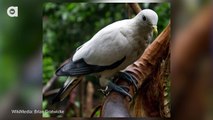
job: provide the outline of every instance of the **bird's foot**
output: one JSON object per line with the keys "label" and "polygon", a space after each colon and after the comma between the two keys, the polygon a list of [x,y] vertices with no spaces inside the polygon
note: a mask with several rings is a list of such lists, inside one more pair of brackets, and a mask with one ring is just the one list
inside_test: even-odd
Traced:
{"label": "bird's foot", "polygon": [[113,83],[114,82],[109,82],[108,84],[107,91],[108,93],[112,91],[113,91],[117,92],[125,96],[128,96],[130,102],[132,100],[132,96],[127,92],[129,92],[129,88],[125,86],[120,86],[122,85],[119,86]]}
{"label": "bird's foot", "polygon": [[109,82],[105,89],[99,89],[99,91],[100,91],[106,96],[108,96],[111,91],[114,91],[120,93],[121,95],[128,96],[130,102],[132,100],[132,96],[127,92],[129,92],[129,88],[125,86],[120,86],[122,85],[119,86],[113,83],[114,82]]}
{"label": "bird's foot", "polygon": [[118,78],[125,80],[130,84],[133,84],[135,89],[135,93],[138,89],[138,85],[137,87],[138,82],[137,81],[130,73],[126,72],[119,72],[119,74]]}
{"label": "bird's foot", "polygon": [[103,96],[107,96],[110,92],[111,91],[108,87],[107,85],[105,88],[106,89],[99,89],[97,90],[101,92],[105,95]]}

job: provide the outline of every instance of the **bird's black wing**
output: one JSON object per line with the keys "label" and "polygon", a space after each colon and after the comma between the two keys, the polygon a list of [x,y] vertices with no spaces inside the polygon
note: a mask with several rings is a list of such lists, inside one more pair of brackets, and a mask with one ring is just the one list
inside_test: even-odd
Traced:
{"label": "bird's black wing", "polygon": [[59,76],[76,76],[89,74],[94,73],[101,72],[105,70],[109,70],[119,66],[126,58],[127,57],[123,57],[121,60],[119,60],[116,62],[110,65],[106,66],[91,65],[87,64],[83,58],[73,62],[73,61],[70,60],[69,62],[63,65],[56,71],[56,75]]}

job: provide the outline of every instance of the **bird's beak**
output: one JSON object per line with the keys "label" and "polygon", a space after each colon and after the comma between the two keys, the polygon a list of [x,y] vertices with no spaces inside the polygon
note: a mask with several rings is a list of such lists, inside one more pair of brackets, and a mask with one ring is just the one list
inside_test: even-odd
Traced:
{"label": "bird's beak", "polygon": [[156,36],[158,33],[157,26],[155,25],[151,28],[153,28],[153,31]]}

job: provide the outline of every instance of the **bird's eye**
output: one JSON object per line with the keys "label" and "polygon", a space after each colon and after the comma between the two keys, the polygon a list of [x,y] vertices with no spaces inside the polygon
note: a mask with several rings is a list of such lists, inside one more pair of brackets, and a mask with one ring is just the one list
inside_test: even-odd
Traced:
{"label": "bird's eye", "polygon": [[145,16],[142,17],[144,22],[145,20],[146,22],[146,17]]}

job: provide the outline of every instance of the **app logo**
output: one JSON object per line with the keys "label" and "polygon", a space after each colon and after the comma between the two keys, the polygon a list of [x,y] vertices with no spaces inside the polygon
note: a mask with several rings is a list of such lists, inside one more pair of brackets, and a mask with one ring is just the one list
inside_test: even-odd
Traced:
{"label": "app logo", "polygon": [[7,12],[8,16],[13,17],[18,17],[18,7],[16,6],[10,6],[9,8],[8,6]]}

